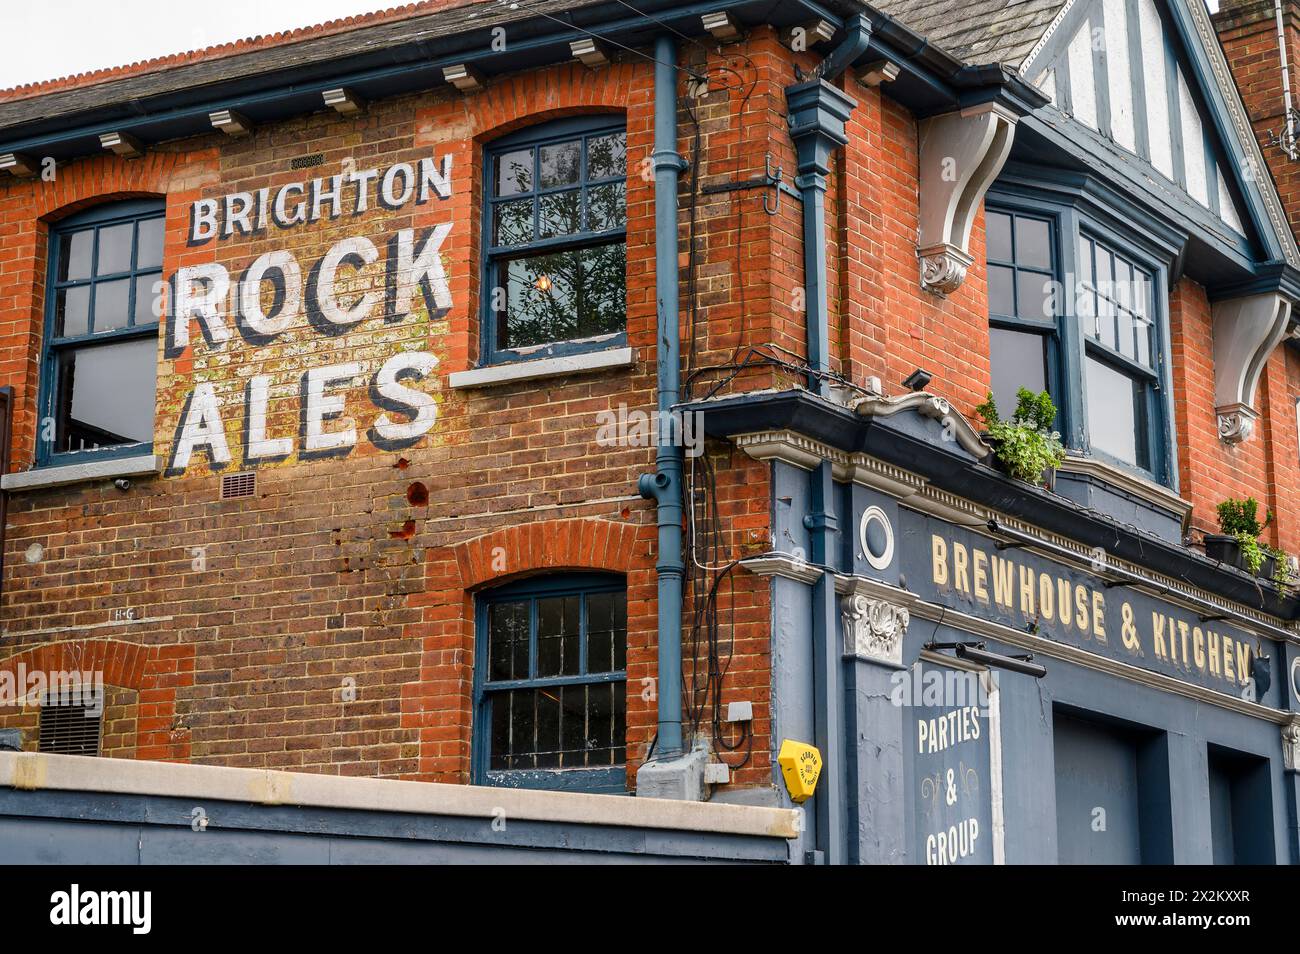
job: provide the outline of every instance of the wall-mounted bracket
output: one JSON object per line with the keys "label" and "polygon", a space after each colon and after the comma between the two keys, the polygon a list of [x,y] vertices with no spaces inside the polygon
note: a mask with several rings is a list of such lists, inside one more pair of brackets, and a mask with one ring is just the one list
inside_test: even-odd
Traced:
{"label": "wall-mounted bracket", "polygon": [[701,191],[706,194],[716,194],[757,189],[770,189],[774,191],[763,196],[763,209],[770,215],[774,215],[780,210],[780,196],[783,194],[797,201],[802,201],[802,194],[783,179],[783,166],[777,165],[774,170],[772,157],[769,152],[765,158],[765,175],[744,180],[711,184],[703,187]]}
{"label": "wall-mounted bracket", "polygon": [[1265,293],[1215,302],[1212,306],[1215,374],[1215,407],[1220,438],[1228,444],[1242,443],[1251,437],[1258,414],[1254,407],[1256,389],[1263,370],[1273,351],[1285,336],[1291,313],[1291,303],[1277,293]]}
{"label": "wall-mounted bracket", "polygon": [[6,173],[15,177],[26,177],[35,176],[38,171],[38,163],[31,157],[25,154],[9,152],[0,155],[0,173]]}
{"label": "wall-mounted bracket", "polygon": [[929,118],[920,123],[920,202],[918,252],[922,288],[945,297],[961,285],[973,260],[968,251],[971,227],[987,190],[1004,165],[1011,147],[1017,119],[1014,113],[992,102]]}

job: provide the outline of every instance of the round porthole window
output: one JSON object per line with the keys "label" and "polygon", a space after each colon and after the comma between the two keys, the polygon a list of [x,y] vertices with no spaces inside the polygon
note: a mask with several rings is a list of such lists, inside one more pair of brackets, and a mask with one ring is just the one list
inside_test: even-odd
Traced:
{"label": "round porthole window", "polygon": [[892,564],[894,552],[894,534],[892,526],[887,515],[880,507],[874,505],[865,509],[861,518],[859,532],[861,550],[864,557],[871,566],[878,570],[885,570]]}
{"label": "round porthole window", "polygon": [[1291,667],[1292,689],[1298,702],[1300,699],[1300,655],[1293,662]]}

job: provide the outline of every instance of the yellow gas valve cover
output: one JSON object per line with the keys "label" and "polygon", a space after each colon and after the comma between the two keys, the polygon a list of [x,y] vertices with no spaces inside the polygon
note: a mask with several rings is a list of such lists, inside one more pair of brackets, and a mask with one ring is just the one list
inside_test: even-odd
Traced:
{"label": "yellow gas valve cover", "polygon": [[778,760],[788,792],[795,803],[802,803],[813,795],[822,767],[822,755],[816,747],[808,744],[787,739],[782,742],[778,755]]}

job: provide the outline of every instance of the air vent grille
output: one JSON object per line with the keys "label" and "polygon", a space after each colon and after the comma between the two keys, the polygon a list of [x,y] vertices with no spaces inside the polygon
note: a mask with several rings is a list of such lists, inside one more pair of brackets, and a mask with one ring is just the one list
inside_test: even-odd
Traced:
{"label": "air vent grille", "polygon": [[96,756],[100,755],[100,744],[102,713],[91,713],[85,704],[68,704],[56,697],[48,697],[40,709],[38,751],[45,753]]}
{"label": "air vent grille", "polygon": [[221,482],[221,499],[233,499],[254,496],[256,491],[256,479],[255,472],[244,472],[235,474],[223,475]]}
{"label": "air vent grille", "polygon": [[324,164],[324,157],[323,153],[316,153],[293,158],[290,163],[291,169],[303,169],[318,166]]}

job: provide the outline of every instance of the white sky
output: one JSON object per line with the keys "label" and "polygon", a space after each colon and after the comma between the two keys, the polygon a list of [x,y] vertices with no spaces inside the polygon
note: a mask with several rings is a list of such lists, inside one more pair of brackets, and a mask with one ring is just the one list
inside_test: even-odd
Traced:
{"label": "white sky", "polygon": [[[401,5],[405,0],[169,0],[38,0],[24,3],[19,0],[0,0],[3,4],[4,57],[0,57],[0,89],[56,78],[313,24]],[[1212,11],[1218,8],[1218,0],[1205,0]]]}
{"label": "white sky", "polygon": [[0,30],[4,37],[4,55],[0,59],[0,89],[148,59],[402,5],[408,0],[39,0],[27,3],[16,0],[0,0],[4,5]]}

